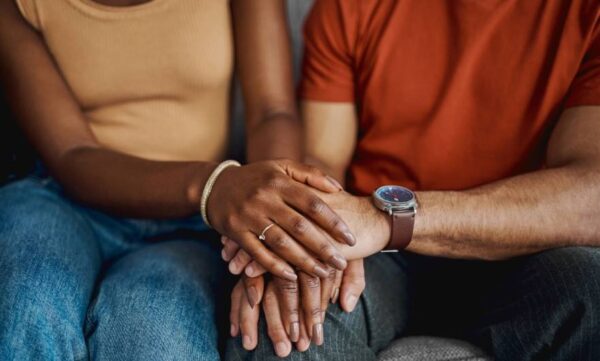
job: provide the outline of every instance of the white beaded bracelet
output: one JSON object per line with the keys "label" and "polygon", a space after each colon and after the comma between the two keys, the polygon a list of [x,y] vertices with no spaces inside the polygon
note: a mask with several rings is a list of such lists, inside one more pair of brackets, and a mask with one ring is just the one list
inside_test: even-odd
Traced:
{"label": "white beaded bracelet", "polygon": [[207,212],[207,207],[208,199],[211,193],[213,187],[218,177],[226,168],[234,166],[238,167],[242,165],[234,160],[226,160],[218,165],[213,171],[206,182],[202,193],[200,207],[200,212],[204,222],[207,226],[212,227],[208,219]]}

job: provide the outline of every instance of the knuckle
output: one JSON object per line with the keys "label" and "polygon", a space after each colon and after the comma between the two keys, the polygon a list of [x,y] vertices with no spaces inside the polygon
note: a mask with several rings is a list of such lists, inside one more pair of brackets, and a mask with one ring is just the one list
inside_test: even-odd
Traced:
{"label": "knuckle", "polygon": [[297,218],[293,220],[292,227],[294,234],[298,236],[305,235],[307,232],[309,228],[309,222],[305,219],[301,217],[297,217]]}
{"label": "knuckle", "polygon": [[320,279],[317,277],[310,277],[306,279],[305,283],[307,287],[312,289],[319,288],[320,286]]}
{"label": "knuckle", "polygon": [[324,202],[317,197],[311,197],[308,202],[308,210],[311,214],[315,215],[323,213],[326,207]]}
{"label": "knuckle", "polygon": [[328,276],[327,278],[332,281],[335,281],[337,276],[337,270],[331,267],[328,267]]}
{"label": "knuckle", "polygon": [[286,248],[288,245],[288,238],[282,235],[278,234],[273,236],[272,237],[269,243],[269,245],[274,249],[278,249],[278,250]]}
{"label": "knuckle", "polygon": [[298,293],[298,284],[296,281],[292,281],[285,279],[279,279],[278,283],[278,287],[283,291],[287,293]]}
{"label": "knuckle", "polygon": [[313,307],[310,311],[311,316],[314,318],[321,318],[322,310],[318,307]]}
{"label": "knuckle", "polygon": [[337,250],[331,245],[328,243],[324,243],[320,245],[319,250],[320,255],[328,259],[333,257],[337,254]]}
{"label": "knuckle", "polygon": [[274,175],[269,176],[265,184],[266,184],[266,191],[269,192],[283,188],[285,182],[280,175],[276,174],[272,174]]}

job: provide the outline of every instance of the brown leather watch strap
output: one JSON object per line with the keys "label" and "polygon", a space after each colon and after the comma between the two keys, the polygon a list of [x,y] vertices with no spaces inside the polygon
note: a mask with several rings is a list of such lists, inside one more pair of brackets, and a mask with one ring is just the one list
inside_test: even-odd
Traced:
{"label": "brown leather watch strap", "polygon": [[391,212],[391,234],[390,241],[384,250],[403,250],[408,246],[412,239],[414,224],[415,212]]}

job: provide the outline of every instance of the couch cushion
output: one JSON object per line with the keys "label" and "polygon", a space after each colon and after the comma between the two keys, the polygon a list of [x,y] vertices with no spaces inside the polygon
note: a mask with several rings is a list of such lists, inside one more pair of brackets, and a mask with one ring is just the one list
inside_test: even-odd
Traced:
{"label": "couch cushion", "polygon": [[485,353],[474,346],[464,341],[459,340],[434,337],[420,336],[402,338],[395,341],[385,350],[380,353],[378,359],[380,361],[444,361],[448,360],[457,361],[484,361],[491,360]]}

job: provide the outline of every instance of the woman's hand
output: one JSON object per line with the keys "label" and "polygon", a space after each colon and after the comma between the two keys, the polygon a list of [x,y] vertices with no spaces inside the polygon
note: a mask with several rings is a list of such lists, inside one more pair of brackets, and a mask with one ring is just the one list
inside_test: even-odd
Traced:
{"label": "woman's hand", "polygon": [[[301,270],[315,276],[327,277],[326,264],[343,271],[347,263],[335,244],[339,242],[351,246],[355,244],[355,238],[346,224],[312,189],[318,189],[325,192],[339,192],[342,188],[337,182],[316,168],[287,160],[278,160],[253,163],[242,167],[232,167],[225,170],[218,178],[208,200],[207,211],[210,221],[216,230],[234,240],[259,264],[275,276],[295,280],[296,276],[292,268],[286,261]],[[257,237],[269,224],[275,224],[265,234],[265,246]]]}

